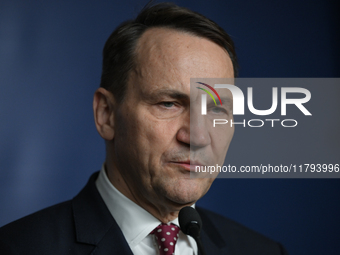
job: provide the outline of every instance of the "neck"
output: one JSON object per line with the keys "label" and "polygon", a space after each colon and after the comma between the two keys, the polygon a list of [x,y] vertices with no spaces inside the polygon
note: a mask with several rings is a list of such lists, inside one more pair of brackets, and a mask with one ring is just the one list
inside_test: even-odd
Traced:
{"label": "neck", "polygon": [[152,203],[142,196],[140,192],[136,192],[132,189],[131,185],[129,185],[113,162],[107,160],[105,164],[105,168],[106,174],[109,180],[114,187],[125,196],[148,212],[163,223],[167,223],[177,218],[178,218],[178,214],[180,209],[186,205],[182,205],[176,204],[168,200],[169,206],[156,205]]}

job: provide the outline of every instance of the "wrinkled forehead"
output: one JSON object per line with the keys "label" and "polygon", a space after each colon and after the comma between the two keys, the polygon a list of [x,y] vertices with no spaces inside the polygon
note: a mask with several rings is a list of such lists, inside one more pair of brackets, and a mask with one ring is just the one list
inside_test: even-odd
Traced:
{"label": "wrinkled forehead", "polygon": [[191,78],[200,77],[203,75],[210,75],[205,78],[222,78],[233,77],[233,68],[231,60],[226,50],[213,42],[205,38],[195,36],[185,32],[181,32],[173,29],[161,28],[153,28],[146,31],[141,37],[138,42],[136,49],[137,70],[141,70],[145,71],[145,74],[153,74],[150,69],[150,67],[163,70],[167,73],[175,73],[184,72],[191,75]]}
{"label": "wrinkled forehead", "polygon": [[223,48],[207,39],[191,35],[187,33],[165,28],[153,28],[146,31],[139,40],[136,49],[136,66],[133,72],[133,76],[137,80],[141,90],[176,89],[188,94],[190,93],[190,78],[202,77],[211,78],[233,77],[233,68],[232,63],[228,54]]}

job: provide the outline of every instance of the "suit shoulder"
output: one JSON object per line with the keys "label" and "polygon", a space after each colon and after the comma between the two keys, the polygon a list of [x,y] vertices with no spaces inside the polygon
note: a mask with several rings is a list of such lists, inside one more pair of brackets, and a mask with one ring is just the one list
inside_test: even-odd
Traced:
{"label": "suit shoulder", "polygon": [[28,215],[24,217],[14,221],[0,228],[0,235],[5,232],[11,232],[12,229],[16,229],[20,228],[22,230],[28,230],[26,231],[33,230],[29,227],[39,228],[41,227],[45,228],[53,225],[57,221],[59,222],[60,218],[64,219],[69,217],[66,216],[72,216],[71,201],[67,201],[43,209]]}
{"label": "suit shoulder", "polygon": [[[42,244],[47,243],[51,244],[61,236],[72,236],[73,240],[75,235],[70,227],[73,225],[73,221],[71,201],[72,200],[57,204],[34,213],[12,222],[0,228],[0,251],[4,250],[8,252],[7,254],[15,254],[26,247],[31,247],[33,251],[36,246],[36,252]],[[11,248],[11,253],[9,251]]]}
{"label": "suit shoulder", "polygon": [[227,247],[231,254],[247,254],[287,254],[282,245],[271,239],[245,226],[219,214],[199,207],[197,209],[202,219],[203,225],[203,229],[207,234],[209,236],[214,236],[214,242],[216,242],[222,246],[223,244]]}

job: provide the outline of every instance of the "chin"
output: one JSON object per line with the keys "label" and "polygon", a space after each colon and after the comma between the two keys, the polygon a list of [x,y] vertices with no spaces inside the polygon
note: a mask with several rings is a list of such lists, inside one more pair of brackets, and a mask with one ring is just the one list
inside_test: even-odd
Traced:
{"label": "chin", "polygon": [[[188,179],[184,180],[180,180],[176,182],[176,184],[171,187],[167,187],[171,189],[167,191],[167,198],[180,206],[191,205],[205,195],[205,194],[209,189],[211,184],[212,183],[207,180],[209,179]],[[201,182],[203,181],[204,183]]]}

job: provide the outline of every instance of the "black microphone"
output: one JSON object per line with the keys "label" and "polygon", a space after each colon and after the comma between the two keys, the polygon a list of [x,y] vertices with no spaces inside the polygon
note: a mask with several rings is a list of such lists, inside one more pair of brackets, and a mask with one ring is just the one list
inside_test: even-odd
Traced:
{"label": "black microphone", "polygon": [[194,208],[188,206],[183,208],[182,208],[179,213],[179,224],[181,229],[184,234],[189,235],[194,238],[197,244],[198,248],[198,249],[202,255],[206,255],[200,239],[200,232],[202,225],[202,221],[199,214],[198,213]]}

